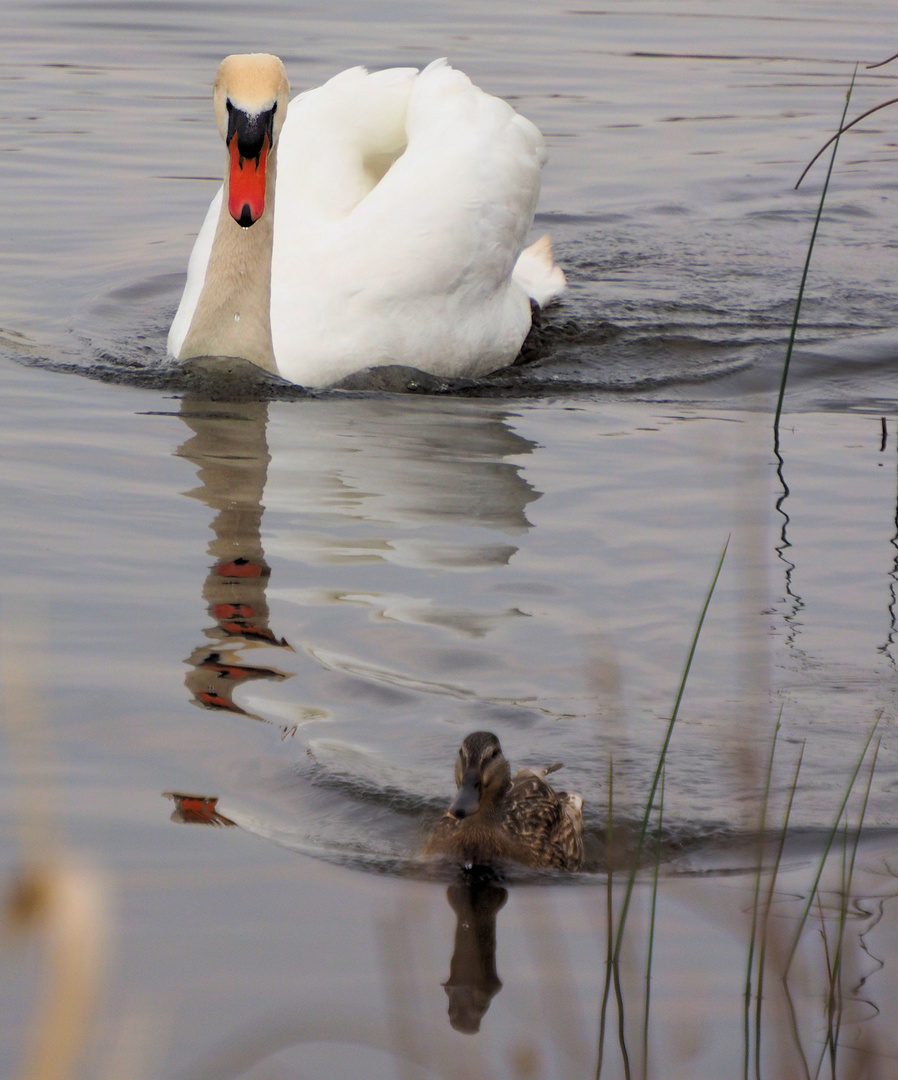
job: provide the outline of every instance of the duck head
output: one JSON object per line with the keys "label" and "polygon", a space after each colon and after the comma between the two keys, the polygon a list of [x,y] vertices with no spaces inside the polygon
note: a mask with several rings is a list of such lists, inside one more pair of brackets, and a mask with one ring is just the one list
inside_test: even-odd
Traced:
{"label": "duck head", "polygon": [[269,162],[286,115],[289,98],[289,84],[283,64],[275,55],[261,54],[233,54],[221,61],[214,84],[213,99],[218,128],[228,149],[230,160],[227,191],[229,213],[245,229],[254,224],[264,213],[267,175],[271,166]]}
{"label": "duck head", "polygon": [[468,817],[493,804],[507,791],[511,781],[511,772],[509,764],[502,751],[498,738],[490,732],[476,732],[467,736],[461,745],[455,767],[455,778],[458,789],[456,797],[450,806],[448,813],[459,820]]}

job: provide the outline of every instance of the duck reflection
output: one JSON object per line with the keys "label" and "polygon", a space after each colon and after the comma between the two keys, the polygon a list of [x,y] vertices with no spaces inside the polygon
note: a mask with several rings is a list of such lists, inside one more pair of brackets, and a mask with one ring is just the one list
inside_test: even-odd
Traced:
{"label": "duck reflection", "polygon": [[449,1000],[448,1012],[451,1026],[458,1031],[471,1034],[479,1032],[482,1019],[502,985],[496,969],[496,916],[507,901],[508,891],[497,883],[492,873],[483,868],[468,873],[463,880],[450,886],[447,892],[447,899],[457,918],[453,953],[450,963],[449,977],[443,985]]}
{"label": "duck reflection", "polygon": [[214,536],[207,549],[214,560],[206,577],[202,594],[214,623],[204,631],[211,643],[199,644],[186,661],[190,666],[185,682],[194,703],[203,708],[253,716],[233,701],[235,687],[254,680],[282,680],[289,675],[275,667],[247,662],[239,652],[261,646],[290,647],[285,639],[276,637],[269,625],[269,611],[265,591],[271,573],[261,542],[262,500],[270,456],[267,443],[268,405],[264,402],[220,404],[186,396],[181,402],[180,417],[194,434],[176,452],[196,464],[201,486],[188,493],[216,511],[211,526]]}
{"label": "duck reflection", "polygon": [[[486,865],[465,870],[460,878],[449,886],[445,895],[456,917],[456,926],[448,979],[443,984],[448,1000],[448,1016],[452,1028],[465,1034],[476,1034],[493,999],[503,986],[496,967],[496,916],[508,900],[508,890],[498,883],[495,871]],[[218,812],[218,796],[165,792],[163,796],[175,803],[171,821],[181,824],[220,827],[251,827],[250,823],[232,819]]]}

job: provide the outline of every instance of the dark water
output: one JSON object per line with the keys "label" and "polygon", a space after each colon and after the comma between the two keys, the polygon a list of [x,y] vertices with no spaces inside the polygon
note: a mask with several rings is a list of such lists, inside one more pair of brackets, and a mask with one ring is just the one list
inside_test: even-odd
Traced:
{"label": "dark water", "polygon": [[[654,1037],[671,1075],[717,1076],[740,1066],[741,989],[758,795],[774,720],[783,709],[771,818],[780,821],[799,746],[805,746],[782,896],[801,896],[875,717],[882,740],[865,816],[870,829],[851,925],[857,975],[847,1040],[874,1030],[886,1060],[893,1050],[888,1003],[894,999],[891,840],[896,823],[896,469],[895,112],[883,112],[844,139],[814,252],[777,459],[769,420],[823,170],[792,192],[800,169],[837,124],[854,63],[882,59],[898,48],[898,18],[888,4],[670,4],[563,8],[537,3],[429,4],[40,4],[5,14],[3,173],[7,207],[0,323],[3,679],[34,688],[28,715],[47,745],[3,757],[3,870],[21,858],[21,828],[44,803],[28,794],[30,769],[51,778],[52,813],[64,850],[104,871],[118,900],[108,926],[114,941],[89,1075],[102,1075],[115,1045],[149,1076],[393,1075],[400,1050],[434,1076],[528,1075],[593,1075],[601,980],[609,758],[618,828],[635,821],[646,796],[696,620],[725,539],[731,542],[697,651],[668,763]],[[532,363],[469,386],[424,386],[426,392],[293,394],[166,366],[165,336],[181,290],[187,255],[222,166],[208,86],[222,54],[261,48],[278,50],[298,91],[353,63],[410,65],[443,55],[541,125],[551,149],[537,229],[551,231],[571,289],[547,320]],[[591,856],[575,887],[483,892],[477,910],[424,875],[416,855],[424,832],[450,796],[453,758],[462,735],[481,726],[497,731],[513,764],[566,763],[558,781],[584,795]],[[459,925],[495,917],[498,979],[477,1039],[449,1027],[445,983]],[[12,954],[3,986],[2,1072],[11,1074],[35,1000],[37,953]],[[895,95],[896,65],[859,74],[850,113]],[[249,1065],[255,1038],[269,1063]],[[802,1016],[817,1031],[812,994]]]}

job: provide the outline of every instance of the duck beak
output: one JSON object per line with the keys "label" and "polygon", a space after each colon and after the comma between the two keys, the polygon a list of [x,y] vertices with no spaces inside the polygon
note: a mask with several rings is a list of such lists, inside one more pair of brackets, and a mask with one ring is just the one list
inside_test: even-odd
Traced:
{"label": "duck beak", "polygon": [[269,154],[272,148],[274,109],[264,111],[254,116],[242,111],[228,102],[228,127],[227,144],[230,158],[228,208],[231,215],[238,224],[245,228],[251,227],[262,215],[265,207],[266,177]]}
{"label": "duck beak", "polygon": [[449,808],[448,813],[459,820],[478,812],[480,798],[480,783],[478,771],[472,768],[464,773],[455,799]]}

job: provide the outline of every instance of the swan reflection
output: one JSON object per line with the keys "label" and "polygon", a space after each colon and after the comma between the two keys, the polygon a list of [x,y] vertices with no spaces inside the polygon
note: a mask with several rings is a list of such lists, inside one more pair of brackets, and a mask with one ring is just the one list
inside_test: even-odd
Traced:
{"label": "swan reflection", "polygon": [[193,434],[176,452],[196,464],[201,485],[189,493],[216,512],[210,524],[214,537],[207,549],[213,560],[204,584],[203,597],[214,623],[203,631],[211,643],[199,644],[186,659],[190,667],[185,682],[194,703],[204,708],[254,716],[233,701],[233,693],[239,685],[255,680],[279,681],[290,675],[271,665],[248,662],[241,652],[267,646],[289,649],[286,639],[277,637],[270,627],[266,588],[270,573],[261,540],[262,499],[270,457],[266,439],[267,405],[264,401],[223,405],[189,397],[182,399],[180,417]]}
{"label": "swan reflection", "polygon": [[[507,599],[492,573],[505,567],[518,551],[515,539],[531,529],[526,507],[541,495],[526,480],[518,460],[536,445],[512,430],[505,412],[491,404],[378,396],[366,398],[344,396],[287,404],[214,401],[198,393],[183,398],[179,414],[190,434],[176,452],[195,466],[200,483],[187,494],[207,506],[212,537],[202,596],[208,617],[189,656],[185,682],[192,704],[272,724],[285,740],[308,728],[302,747],[271,760],[282,784],[240,778],[240,795],[266,804],[298,850],[312,834],[327,851],[410,852],[408,812],[397,814],[397,791],[426,813],[443,772],[428,750],[427,726],[491,709],[495,718],[532,724],[534,663],[520,643],[543,653],[534,619]],[[376,819],[357,806],[359,792],[380,805]],[[259,743],[260,753],[275,754],[269,744]],[[384,724],[396,736],[383,743]]]}
{"label": "swan reflection", "polygon": [[[416,686],[442,683],[422,678],[419,669],[397,674],[394,661],[411,653],[403,631],[408,627],[417,645],[421,626],[480,640],[510,618],[522,618],[517,609],[489,611],[439,598],[439,592],[422,597],[394,589],[384,592],[381,579],[368,574],[363,587],[341,588],[331,569],[369,563],[465,572],[505,566],[519,549],[509,539],[530,528],[525,507],[539,496],[509,458],[531,452],[534,444],[511,430],[501,412],[458,403],[420,408],[420,403],[391,399],[337,399],[288,408],[288,423],[271,424],[267,402],[220,403],[189,395],[182,400],[179,415],[191,433],[176,453],[195,464],[200,485],[188,494],[211,509],[211,563],[202,591],[211,622],[189,657],[186,684],[195,705],[271,721],[268,704],[251,711],[234,696],[238,687],[256,681],[276,683],[300,672],[282,667],[293,646],[272,624],[267,596],[272,574],[263,541],[263,514],[276,515],[264,542],[289,564],[326,568],[303,576],[302,588],[282,580],[280,596],[308,611],[350,606],[363,609],[351,628],[358,632],[373,615],[388,627],[369,639],[382,654],[372,659],[345,653],[345,635],[328,642],[316,613],[298,660],[305,692],[321,694],[315,703],[273,705],[285,734],[310,719],[325,719],[336,706],[332,692],[340,676],[360,677],[373,697],[403,678]],[[463,687],[455,696],[465,698],[471,693]],[[293,723],[281,723],[292,710]]]}
{"label": "swan reflection", "polygon": [[217,810],[218,797],[214,797],[172,792],[166,792],[163,796],[174,801],[175,807],[171,816],[172,821],[185,824],[195,824],[215,826],[234,827],[237,823],[221,814]]}

